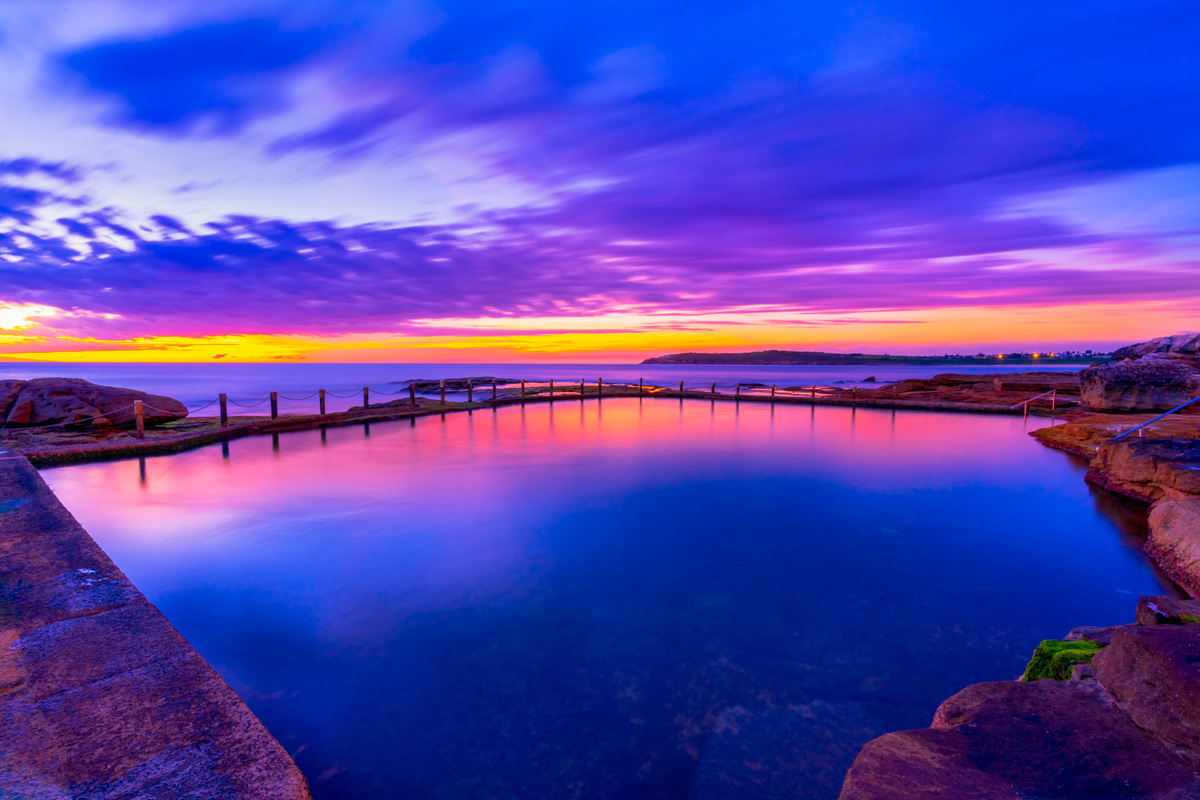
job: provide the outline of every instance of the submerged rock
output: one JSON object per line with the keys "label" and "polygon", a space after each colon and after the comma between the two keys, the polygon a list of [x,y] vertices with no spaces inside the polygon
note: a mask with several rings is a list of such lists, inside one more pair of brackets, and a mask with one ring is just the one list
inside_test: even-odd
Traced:
{"label": "submerged rock", "polygon": [[99,385],[80,378],[42,378],[26,381],[0,381],[0,411],[6,427],[38,426],[59,423],[71,423],[86,427],[129,426],[135,424],[134,400],[141,400],[144,405],[144,420],[148,426],[185,418],[188,412],[185,406],[175,399],[131,389]]}

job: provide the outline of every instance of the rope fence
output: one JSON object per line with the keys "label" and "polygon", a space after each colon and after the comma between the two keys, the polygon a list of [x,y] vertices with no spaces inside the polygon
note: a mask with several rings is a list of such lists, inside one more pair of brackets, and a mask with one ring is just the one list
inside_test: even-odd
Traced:
{"label": "rope fence", "polygon": [[[500,404],[529,399],[601,399],[607,396],[674,396],[701,399],[706,397],[738,400],[742,397],[761,399],[849,399],[898,400],[897,383],[860,390],[859,386],[781,386],[755,382],[735,383],[731,394],[727,384],[718,387],[716,381],[698,385],[689,385],[684,381],[667,386],[649,385],[640,380],[636,383],[605,382],[600,378],[594,382],[551,379],[533,381],[493,379],[476,383],[473,379],[449,379],[435,381],[421,380],[409,381],[407,387],[392,391],[366,386],[359,392],[338,394],[322,389],[300,396],[289,396],[273,391],[257,402],[242,402],[231,399],[223,393],[205,405],[185,410],[187,414],[194,414],[219,404],[220,425],[227,428],[229,422],[228,405],[252,410],[270,402],[270,419],[279,418],[278,400],[299,403],[319,397],[319,416],[327,415],[326,398],[349,399],[362,396],[362,409],[371,409],[371,395],[394,397],[407,394],[411,405],[418,406],[418,385],[423,399],[434,390],[440,402],[445,406],[447,394],[465,396],[468,403]],[[138,438],[144,438],[145,411],[155,412],[169,419],[178,419],[178,412],[159,408],[137,399],[132,404],[94,416],[39,425],[20,426],[22,430],[74,426],[133,410]],[[1053,412],[1056,392],[1051,391],[1023,402],[1026,414],[1032,402],[1048,397]],[[0,430],[10,428],[6,420]]]}

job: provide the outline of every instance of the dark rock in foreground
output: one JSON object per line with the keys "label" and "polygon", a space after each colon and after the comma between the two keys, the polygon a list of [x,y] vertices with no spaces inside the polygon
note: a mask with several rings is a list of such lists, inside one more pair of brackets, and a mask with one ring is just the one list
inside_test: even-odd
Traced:
{"label": "dark rock in foreground", "polygon": [[1076,668],[1068,681],[997,682],[972,685],[945,701],[936,713],[930,729],[889,733],[867,744],[848,773],[840,797],[844,800],[911,800],[940,798],[1001,800],[1023,798],[1142,798],[1153,800],[1200,798],[1200,626],[1185,619],[1193,605],[1166,597],[1142,598],[1138,607],[1172,609],[1161,624],[1076,629],[1068,638],[1107,642],[1087,668]]}
{"label": "dark rock in foreground", "polygon": [[148,426],[185,418],[188,412],[185,406],[175,399],[131,389],[98,385],[79,378],[42,378],[26,381],[0,380],[0,415],[6,427],[40,426],[59,423],[76,424],[85,427],[115,427],[135,425],[134,400],[141,400],[144,405],[144,420]]}

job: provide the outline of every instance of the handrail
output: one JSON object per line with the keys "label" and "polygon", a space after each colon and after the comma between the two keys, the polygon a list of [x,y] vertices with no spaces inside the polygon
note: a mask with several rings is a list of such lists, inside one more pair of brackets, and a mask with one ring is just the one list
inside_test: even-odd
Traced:
{"label": "handrail", "polygon": [[1113,438],[1111,441],[1116,441],[1131,433],[1147,426],[1171,414],[1179,411],[1195,403],[1200,402],[1200,396],[1198,396],[1137,426]]}
{"label": "handrail", "polygon": [[1024,405],[1027,407],[1028,404],[1038,399],[1045,397],[1049,395],[1054,396],[1057,390],[1053,389],[1036,396],[1012,405],[1011,408],[1015,408]]}

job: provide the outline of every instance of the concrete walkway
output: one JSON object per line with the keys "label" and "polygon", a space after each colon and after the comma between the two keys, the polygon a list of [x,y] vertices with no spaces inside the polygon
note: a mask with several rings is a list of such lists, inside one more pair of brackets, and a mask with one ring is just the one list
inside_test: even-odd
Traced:
{"label": "concrete walkway", "polygon": [[12,451],[0,451],[0,796],[32,800],[171,800],[309,799],[306,782],[286,752],[232,690],[125,577],[56,498],[27,460]]}

